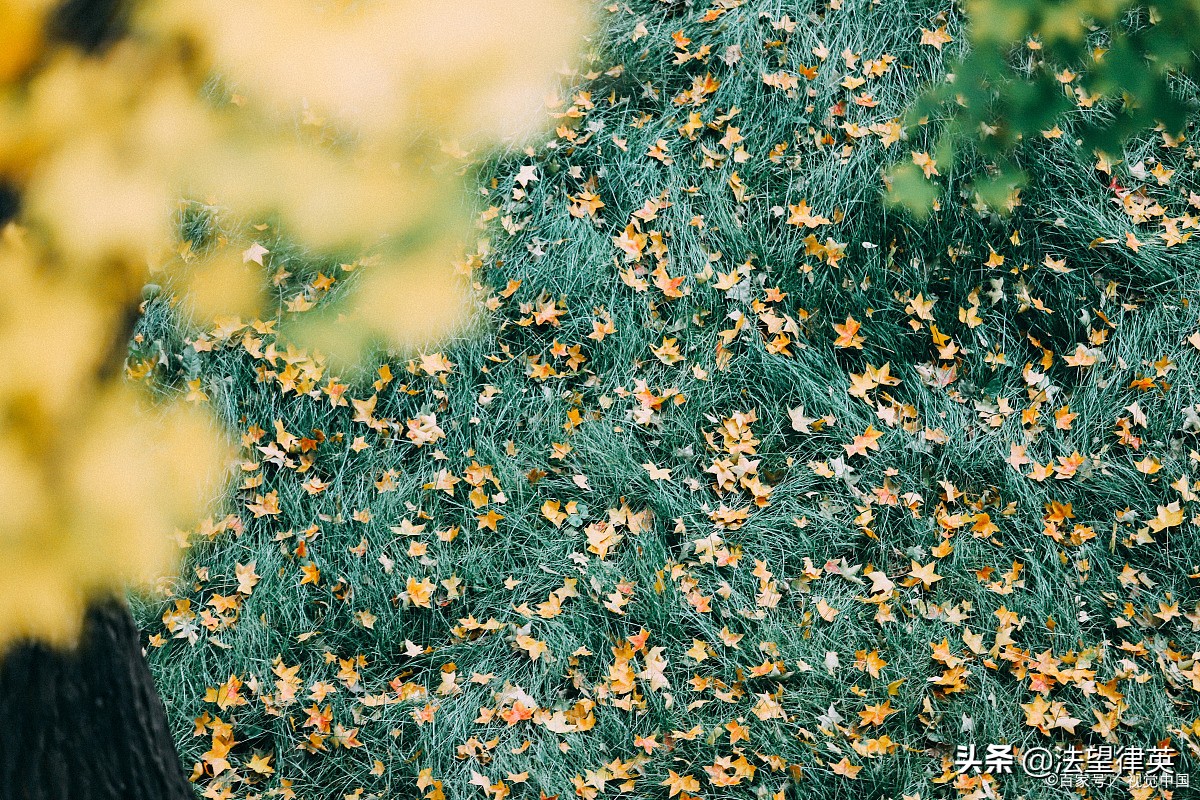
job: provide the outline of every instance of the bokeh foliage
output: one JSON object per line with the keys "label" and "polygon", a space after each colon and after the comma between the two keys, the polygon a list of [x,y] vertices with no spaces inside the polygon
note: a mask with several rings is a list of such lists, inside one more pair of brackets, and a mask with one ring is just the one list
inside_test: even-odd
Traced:
{"label": "bokeh foliage", "polygon": [[69,641],[90,597],[163,574],[177,551],[171,532],[194,521],[227,476],[228,451],[206,412],[180,403],[152,406],[126,379],[124,364],[130,334],[146,297],[163,288],[196,319],[258,314],[271,294],[265,249],[176,237],[176,222],[198,203],[227,221],[270,218],[297,246],[371,265],[328,317],[289,332],[351,365],[370,341],[403,346],[447,331],[464,318],[465,283],[453,266],[471,230],[461,211],[461,181],[450,154],[494,146],[528,131],[556,70],[578,45],[584,17],[571,2],[348,3],[101,1],[0,0],[0,223],[7,223],[0,245],[6,287],[0,302],[0,358],[7,376],[0,394],[0,492],[9,507],[0,526],[0,647],[23,635]]}
{"label": "bokeh foliage", "polygon": [[[930,87],[914,104],[906,120],[910,126],[933,125],[938,135],[937,161],[941,166],[983,160],[971,189],[993,208],[1003,209],[1014,191],[1028,182],[1026,150],[1030,140],[1067,135],[1088,149],[1116,155],[1130,136],[1154,127],[1173,137],[1182,137],[1188,117],[1195,109],[1194,88],[1200,63],[1200,4],[1190,0],[1167,0],[1151,3],[1122,0],[972,0],[965,5],[967,35],[961,55],[949,64],[946,80]],[[908,163],[892,170],[891,199],[919,213],[926,213],[939,192],[923,182],[916,166]]]}

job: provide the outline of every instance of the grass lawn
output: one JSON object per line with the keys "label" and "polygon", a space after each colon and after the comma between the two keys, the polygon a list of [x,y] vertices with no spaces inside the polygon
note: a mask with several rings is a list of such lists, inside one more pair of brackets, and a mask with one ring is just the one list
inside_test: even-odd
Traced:
{"label": "grass lawn", "polygon": [[[211,798],[672,798],[1078,797],[1080,793],[1025,774],[954,774],[956,745],[1174,747],[1183,773],[1200,740],[1199,442],[1200,264],[1196,242],[1200,161],[1190,145],[1150,132],[1108,163],[1073,147],[1070,131],[1053,131],[1020,153],[1031,182],[1003,217],[962,190],[978,165],[930,161],[937,121],[906,135],[897,119],[961,44],[962,19],[950,3],[918,1],[632,0],[603,5],[591,55],[554,111],[556,131],[473,170],[482,242],[462,263],[477,284],[478,321],[470,334],[419,354],[380,355],[370,375],[341,374],[276,335],[276,321],[187,321],[164,292],[150,294],[129,367],[216,407],[241,440],[241,469],[213,521],[190,535],[183,576],[137,605],[151,663],[198,791]],[[275,229],[238,226],[199,206],[184,215],[183,235],[197,248],[263,246],[282,320],[307,313],[356,277],[344,264],[296,252]],[[900,162],[923,164],[944,200],[926,220],[880,203],[883,167]],[[1126,776],[1086,796],[1165,798]]]}

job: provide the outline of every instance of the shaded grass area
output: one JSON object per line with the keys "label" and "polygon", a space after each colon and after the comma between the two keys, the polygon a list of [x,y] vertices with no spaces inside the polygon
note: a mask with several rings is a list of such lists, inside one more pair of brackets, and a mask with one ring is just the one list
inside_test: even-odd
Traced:
{"label": "shaded grass area", "polygon": [[[213,797],[613,796],[792,797],[1078,797],[1076,792],[1018,775],[955,777],[956,744],[1175,746],[1187,759],[1195,748],[1200,554],[1194,523],[1198,349],[1186,340],[1200,325],[1196,247],[1159,238],[1164,215],[1194,228],[1195,153],[1152,136],[1135,143],[1111,176],[1165,209],[1140,223],[1068,135],[1030,144],[1020,157],[1034,180],[1008,218],[978,207],[960,189],[978,163],[940,177],[944,206],[924,221],[880,204],[882,167],[934,148],[925,128],[896,141],[847,131],[896,119],[952,52],[920,44],[921,30],[941,27],[961,40],[961,19],[935,2],[735,2],[709,22],[706,7],[641,0],[609,9],[560,131],[529,156],[516,152],[480,167],[481,209],[489,240],[475,272],[487,324],[440,350],[449,363],[391,357],[392,380],[346,376],[346,397],[375,406],[338,405],[331,375],[308,355],[255,356],[272,333],[199,334],[160,294],[149,300],[133,358],[162,357],[159,378],[201,388],[238,434],[249,432],[227,519],[193,535],[185,574],[164,596],[138,602],[153,668],[199,791]],[[280,298],[337,268],[266,238],[273,265],[293,273]],[[763,75],[817,67],[790,91],[764,84]],[[843,81],[886,53],[896,60],[852,90]],[[431,414],[443,436],[419,446],[409,423]],[[812,228],[787,223],[801,201],[831,221]],[[218,234],[199,213],[185,231],[203,245]],[[700,102],[676,101],[707,76],[719,84]],[[624,234],[648,237],[636,259],[613,242]],[[604,207],[571,215],[582,193],[594,193]],[[1165,185],[1141,170],[1159,163],[1176,172]],[[1093,797],[1129,797],[1123,785],[1089,790]],[[237,573],[251,563],[258,582],[246,590]],[[521,186],[516,175],[533,163],[539,179]],[[672,164],[646,155],[662,139]],[[253,511],[273,491],[278,512]],[[725,483],[714,461],[741,470]],[[651,198],[670,204],[635,217]],[[699,114],[693,139],[678,129]],[[288,361],[313,380],[288,378]]]}

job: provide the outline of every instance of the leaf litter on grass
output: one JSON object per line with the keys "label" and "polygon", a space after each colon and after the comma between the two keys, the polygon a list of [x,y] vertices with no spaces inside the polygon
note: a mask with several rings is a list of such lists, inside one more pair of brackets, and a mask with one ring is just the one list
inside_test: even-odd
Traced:
{"label": "leaf litter on grass", "polygon": [[[133,351],[132,370],[183,382],[241,433],[242,464],[225,514],[189,535],[188,573],[139,606],[153,666],[196,787],[210,798],[560,797],[1049,797],[1075,795],[1025,775],[956,770],[957,745],[1170,747],[1183,773],[1200,737],[1199,493],[1200,266],[1191,237],[1200,207],[1197,155],[1189,143],[1149,132],[1118,158],[1077,151],[1068,137],[1048,136],[1021,152],[1032,181],[1000,213],[960,190],[968,175],[940,170],[929,125],[906,131],[900,117],[926,81],[940,79],[963,22],[950,4],[915,1],[796,3],[726,0],[700,4],[644,1],[604,5],[604,33],[556,107],[553,136],[478,169],[480,241],[458,266],[472,280],[485,321],[475,334],[411,356],[382,356],[371,376],[338,375],[321,357],[278,338],[274,318],[186,328],[163,300],[149,304],[139,340],[168,354]],[[265,227],[241,244],[280,272],[281,316],[310,313],[327,286],[371,265],[313,264]],[[881,204],[884,168],[907,161],[944,190],[940,207],[924,220]],[[1088,797],[1171,797],[1128,776],[1082,790]]]}

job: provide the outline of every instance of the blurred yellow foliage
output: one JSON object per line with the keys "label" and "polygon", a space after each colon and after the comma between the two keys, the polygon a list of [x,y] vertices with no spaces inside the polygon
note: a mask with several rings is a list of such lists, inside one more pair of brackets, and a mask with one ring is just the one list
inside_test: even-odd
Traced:
{"label": "blurred yellow foliage", "polygon": [[[449,332],[464,317],[470,268],[453,265],[468,232],[457,169],[444,153],[491,146],[534,131],[556,71],[570,59],[587,23],[578,0],[330,2],[155,0],[130,4],[126,34],[92,53],[55,38],[49,0],[0,0],[0,188],[20,194],[22,214],[0,236],[0,360],[7,377],[0,389],[0,494],[8,508],[0,521],[0,647],[24,635],[69,642],[90,596],[163,575],[172,566],[172,530],[194,521],[219,489],[228,456],[223,437],[205,414],[177,404],[153,406],[125,378],[122,359],[149,268],[176,267],[172,218],[182,197],[200,198],[241,220],[272,214],[298,243],[316,250],[355,248],[375,253],[348,295],[340,322],[316,319],[301,333],[350,357],[372,333],[402,344]],[[180,267],[174,277],[196,316],[253,315],[266,283],[262,265],[220,250]],[[214,79],[229,90],[231,103],[205,99]]]}

